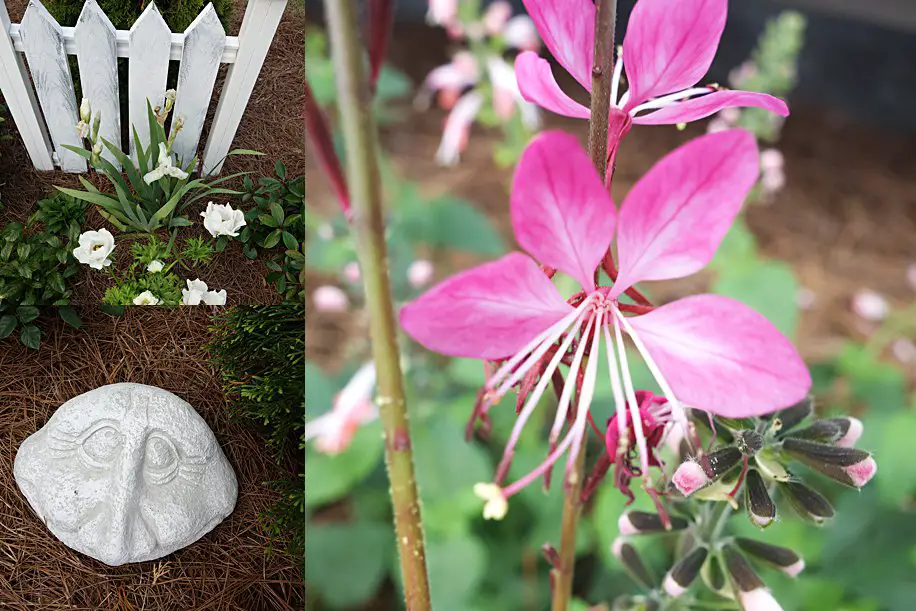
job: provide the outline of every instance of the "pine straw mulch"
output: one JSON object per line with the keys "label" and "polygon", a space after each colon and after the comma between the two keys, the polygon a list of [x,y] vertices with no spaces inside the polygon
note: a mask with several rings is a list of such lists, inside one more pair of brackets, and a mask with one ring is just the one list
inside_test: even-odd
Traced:
{"label": "pine straw mulch", "polygon": [[[209,338],[209,312],[194,307],[170,311],[132,307],[124,317],[114,318],[85,308],[81,313],[85,326],[77,331],[55,320],[41,323],[44,336],[40,351],[27,350],[13,338],[0,342],[0,608],[22,610],[84,609],[89,610],[233,610],[260,611],[301,609],[305,601],[301,562],[279,549],[267,554],[268,542],[258,522],[258,516],[278,498],[263,482],[280,479],[288,466],[275,464],[260,435],[243,423],[232,420],[216,373],[210,368],[203,348]],[[102,385],[119,382],[143,383],[163,387],[190,402],[213,430],[237,475],[240,492],[234,512],[201,540],[158,561],[111,567],[71,550],[53,536],[31,510],[12,478],[13,459],[21,441],[45,424],[52,413],[68,399]]]}
{"label": "pine straw mulch", "polygon": [[[288,4],[251,96],[232,147],[261,151],[264,156],[234,156],[227,159],[221,173],[250,172],[253,179],[263,176],[274,176],[274,163],[282,159],[291,177],[304,173],[304,138],[301,114],[304,98],[304,71],[303,48],[305,19],[303,7],[294,0]],[[0,226],[12,221],[24,221],[34,209],[35,203],[51,194],[56,186],[81,188],[77,175],[57,171],[40,173],[34,169],[11,117],[7,116],[0,133],[10,137],[0,143]],[[226,289],[231,303],[258,304],[274,304],[281,299],[265,279],[268,271],[262,260],[249,261],[234,243],[223,253],[216,253],[213,262],[200,270],[200,276],[213,288]],[[74,284],[73,303],[98,304],[104,291],[105,279],[84,269]],[[201,141],[201,152],[221,92],[228,67],[224,64],[220,69]],[[236,0],[228,35],[237,35],[247,4],[246,0]],[[12,22],[19,22],[28,4],[28,0],[10,0],[7,4]],[[91,206],[84,227],[88,229],[112,228]],[[103,191],[111,191],[107,181],[94,173],[81,175]],[[204,205],[190,211],[189,218],[197,222]]]}
{"label": "pine straw mulch", "polygon": [[[916,296],[906,281],[906,267],[916,261],[916,149],[916,136],[864,125],[819,107],[794,103],[779,146],[786,159],[787,185],[771,204],[751,206],[746,218],[765,256],[786,261],[794,268],[801,285],[815,292],[814,306],[801,313],[797,341],[805,357],[815,360],[834,355],[845,338],[862,338],[870,329],[850,311],[850,301],[857,291],[867,287],[886,296],[894,308],[910,304]],[[445,193],[469,199],[495,219],[510,244],[512,240],[507,195],[513,170],[499,168],[493,163],[492,150],[500,134],[475,126],[460,164],[452,168],[437,167],[434,158],[446,114],[436,109],[420,114],[408,108],[406,120],[383,130],[383,144],[401,175],[416,182],[423,193],[431,197]],[[632,186],[656,161],[682,143],[703,133],[702,121],[681,132],[669,127],[634,127],[621,147],[614,185],[614,200],[619,203]],[[402,25],[395,30],[390,60],[418,84],[434,66],[445,63],[447,42],[440,32],[422,26]],[[332,367],[341,362],[342,335],[359,328],[337,315],[314,313],[308,317],[308,356]],[[309,186],[309,206],[333,213],[335,201],[316,163],[310,163],[305,177]],[[707,279],[701,274],[682,283],[657,283],[651,288],[660,299],[677,298],[683,291],[703,290]],[[587,123],[544,113],[546,129],[560,129],[576,134],[584,144],[587,139]],[[553,70],[566,91],[582,90],[560,69]],[[336,279],[311,276],[307,280],[307,289]]]}

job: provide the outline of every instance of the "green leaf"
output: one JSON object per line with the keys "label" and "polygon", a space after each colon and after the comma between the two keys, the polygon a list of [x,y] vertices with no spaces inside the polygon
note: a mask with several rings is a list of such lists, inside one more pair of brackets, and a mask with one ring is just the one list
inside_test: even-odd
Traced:
{"label": "green leaf", "polygon": [[125,311],[125,306],[107,304],[103,304],[99,306],[100,311],[101,311],[112,316],[119,317],[124,315]]}
{"label": "green leaf", "polygon": [[306,579],[310,586],[320,593],[321,599],[333,608],[343,609],[357,606],[371,598],[377,591],[388,571],[388,565],[394,546],[391,525],[387,522],[360,521],[353,523],[335,523],[309,524],[306,548],[306,556],[314,561],[306,562]]}
{"label": "green leaf", "polygon": [[278,244],[280,240],[282,233],[282,229],[276,229],[268,235],[264,242],[264,248],[272,248]]}
{"label": "green leaf", "polygon": [[41,331],[37,326],[30,324],[22,327],[20,334],[20,340],[22,344],[31,349],[36,350],[39,348],[41,337]]}
{"label": "green leaf", "polygon": [[874,423],[867,421],[866,430],[875,427],[877,442],[862,447],[873,447],[879,450],[880,471],[874,482],[883,500],[894,506],[900,506],[916,492],[916,460],[905,458],[911,455],[914,441],[916,437],[916,412],[912,409],[891,414]]}
{"label": "green leaf", "polygon": [[794,274],[790,266],[782,262],[761,260],[753,264],[748,264],[735,267],[723,267],[719,277],[712,287],[713,292],[736,299],[749,306],[764,316],[787,336],[791,337],[795,334],[798,318],[798,308],[795,299],[798,287]]}
{"label": "green leaf", "polygon": [[79,328],[82,326],[82,322],[80,318],[72,307],[61,307],[58,311],[60,318],[66,323],[72,327]]}
{"label": "green leaf", "polygon": [[426,203],[414,199],[411,204],[409,194],[403,209],[404,217],[403,230],[411,241],[424,243],[433,247],[453,249],[486,256],[497,256],[505,251],[504,241],[489,218],[466,201],[448,196]]}
{"label": "green leaf", "polygon": [[0,339],[3,339],[9,336],[14,331],[18,324],[18,321],[15,315],[8,314],[6,315],[0,316]]}
{"label": "green leaf", "polygon": [[24,324],[29,323],[37,319],[40,314],[40,312],[38,308],[34,306],[21,306],[16,308],[16,313],[20,323]]}
{"label": "green leaf", "polygon": [[299,248],[299,243],[293,235],[287,231],[282,231],[282,240],[287,249],[295,250]]}
{"label": "green leaf", "polygon": [[485,575],[488,555],[484,545],[477,539],[469,537],[456,537],[443,540],[437,540],[431,537],[427,546],[427,557],[432,607],[437,611],[465,611],[470,608]]}
{"label": "green leaf", "polygon": [[282,207],[276,202],[271,202],[269,206],[270,211],[271,215],[278,226],[282,226],[284,222],[285,218],[285,213]]}
{"label": "green leaf", "polygon": [[233,149],[226,155],[229,156],[238,155],[261,156],[265,155],[265,153],[253,150],[247,149]]}

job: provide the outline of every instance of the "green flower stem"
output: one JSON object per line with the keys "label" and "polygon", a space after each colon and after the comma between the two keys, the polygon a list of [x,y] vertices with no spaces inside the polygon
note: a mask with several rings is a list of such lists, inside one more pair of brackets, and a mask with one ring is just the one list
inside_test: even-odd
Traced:
{"label": "green flower stem", "polygon": [[377,157],[378,137],[371,110],[371,99],[365,71],[364,50],[359,38],[355,3],[348,0],[325,0],[328,31],[336,73],[339,113],[347,154],[347,173],[353,207],[352,229],[356,242],[358,259],[364,283],[373,355],[377,373],[378,402],[385,440],[385,452],[407,611],[429,611],[431,607],[419,497],[415,477],[411,442],[388,269],[382,212],[382,188]]}
{"label": "green flower stem", "polygon": [[[607,171],[607,145],[616,17],[616,0],[597,0],[596,27],[592,81],[591,114],[589,129],[589,154],[603,182]],[[580,493],[585,474],[585,439],[578,454],[573,470],[564,481],[564,500],[561,527],[561,541],[558,564],[552,571],[553,592],[551,611],[567,611],[571,599],[574,571],[576,534],[581,508]]]}

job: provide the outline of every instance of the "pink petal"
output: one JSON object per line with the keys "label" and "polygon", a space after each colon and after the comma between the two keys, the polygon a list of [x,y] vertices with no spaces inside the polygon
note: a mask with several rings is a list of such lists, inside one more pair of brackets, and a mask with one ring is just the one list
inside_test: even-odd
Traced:
{"label": "pink petal", "polygon": [[523,0],[526,9],[548,49],[557,60],[582,86],[591,91],[596,9],[592,0]]}
{"label": "pink petal", "polygon": [[535,104],[557,114],[577,118],[590,118],[590,109],[574,101],[561,90],[556,82],[549,63],[532,51],[525,51],[518,55],[515,62],[515,74],[522,97],[527,101]]}
{"label": "pink petal", "polygon": [[678,399],[691,406],[727,417],[748,417],[769,413],[797,402],[807,396],[811,383],[810,373],[792,343],[761,315],[738,301],[718,295],[696,295],[667,304],[647,314],[629,319],[638,337],[644,344]]}
{"label": "pink petal", "polygon": [[767,94],[752,92],[726,90],[711,93],[697,98],[675,103],[645,115],[634,117],[633,122],[638,124],[653,125],[686,123],[706,117],[727,108],[742,107],[752,107],[764,109],[784,117],[788,116],[789,110],[785,102],[780,99]]}
{"label": "pink petal", "polygon": [[486,359],[496,359],[514,354],[528,342],[572,310],[551,282],[532,259],[520,253],[511,253],[499,259],[457,274],[439,284],[400,310],[400,324],[412,338],[430,350],[451,356]]}
{"label": "pink petal", "polygon": [[513,226],[518,243],[540,262],[562,271],[579,281],[586,290],[594,289],[594,272],[609,247],[617,214],[614,205],[590,159],[574,136],[558,131],[549,131],[537,136],[524,151],[516,169],[510,199],[510,209]]}
{"label": "pink petal", "polygon": [[629,110],[648,99],[685,89],[695,84],[706,74],[715,55],[727,17],[727,0],[638,0],[631,14],[623,45],[624,65],[630,89],[630,98],[624,110]]}
{"label": "pink petal", "polygon": [[697,272],[709,262],[759,176],[759,157],[755,138],[747,131],[736,129],[701,136],[683,145],[662,159],[643,176],[630,191],[621,207],[617,233],[620,273],[610,295],[615,297],[638,281],[677,278]]}

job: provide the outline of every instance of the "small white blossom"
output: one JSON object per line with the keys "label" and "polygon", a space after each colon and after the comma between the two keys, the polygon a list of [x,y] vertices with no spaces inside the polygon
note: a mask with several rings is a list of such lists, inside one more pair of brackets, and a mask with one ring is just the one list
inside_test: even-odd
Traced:
{"label": "small white blossom", "polygon": [[151,305],[155,306],[160,304],[160,300],[156,297],[148,290],[141,293],[133,299],[133,305]]}
{"label": "small white blossom", "polygon": [[329,285],[325,285],[316,288],[312,295],[312,301],[316,309],[320,312],[341,312],[346,311],[349,305],[349,301],[345,292],[336,286]]}
{"label": "small white blossom", "polygon": [[79,111],[79,115],[82,123],[87,123],[87,129],[91,119],[91,107],[90,103],[88,99],[84,97],[82,100]]}
{"label": "small white blossom", "polygon": [[90,126],[87,122],[80,120],[76,126],[77,132],[80,139],[85,139],[89,136]]}
{"label": "small white blossom", "polygon": [[100,270],[112,263],[108,257],[115,248],[114,237],[108,230],[103,228],[97,231],[88,231],[81,234],[78,240],[79,246],[73,250],[74,257],[81,263],[88,265],[94,269]]}
{"label": "small white blossom", "polygon": [[227,297],[227,293],[225,289],[217,291],[211,290],[203,294],[202,299],[204,304],[214,306],[221,306],[226,305]]}
{"label": "small white blossom", "polygon": [[413,262],[408,269],[407,273],[408,281],[413,288],[418,289],[426,285],[432,279],[434,272],[434,267],[430,261],[421,259]]}
{"label": "small white blossom", "polygon": [[204,294],[208,292],[208,287],[206,283],[199,279],[185,281],[188,289],[182,289],[182,293],[183,297],[182,302],[183,305],[200,305],[203,298]]}
{"label": "small white blossom", "polygon": [[853,311],[859,316],[867,321],[878,322],[886,318],[890,311],[890,307],[885,297],[875,291],[867,290],[861,290],[853,297],[852,307]]}
{"label": "small white blossom", "polygon": [[228,203],[223,205],[214,205],[212,201],[209,202],[205,211],[200,214],[204,219],[203,223],[208,232],[214,237],[225,235],[234,237],[239,235],[239,230],[246,225],[244,214],[241,210],[233,209]]}
{"label": "small white blossom", "polygon": [[483,512],[484,519],[489,520],[502,520],[505,516],[508,510],[508,503],[502,490],[496,483],[478,483],[473,486],[473,491],[476,496],[485,501]]}
{"label": "small white blossom", "polygon": [[167,176],[177,178],[182,180],[187,178],[188,174],[173,164],[172,157],[164,143],[159,143],[159,155],[157,167],[145,175],[143,179],[148,185]]}
{"label": "small white blossom", "polygon": [[153,273],[159,273],[164,269],[164,265],[162,261],[158,260],[153,260],[148,264],[146,268],[148,272]]}

